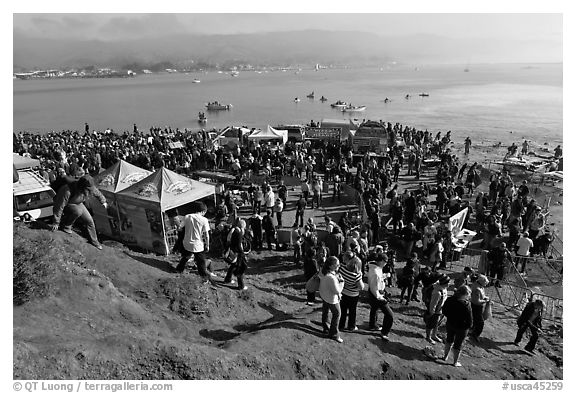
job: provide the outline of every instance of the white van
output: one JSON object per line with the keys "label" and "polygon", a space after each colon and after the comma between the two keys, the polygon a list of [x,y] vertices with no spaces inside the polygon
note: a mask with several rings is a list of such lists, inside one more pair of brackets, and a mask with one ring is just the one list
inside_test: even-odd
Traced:
{"label": "white van", "polygon": [[48,182],[39,174],[35,171],[31,169],[23,169],[18,170],[19,180],[13,183],[13,202],[15,219],[17,213],[21,218],[27,214],[34,220],[51,217],[53,214],[53,205],[55,193]]}

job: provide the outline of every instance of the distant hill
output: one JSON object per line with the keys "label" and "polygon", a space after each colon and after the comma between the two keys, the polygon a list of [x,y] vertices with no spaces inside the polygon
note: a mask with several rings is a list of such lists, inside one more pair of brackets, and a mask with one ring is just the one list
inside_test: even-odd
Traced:
{"label": "distant hill", "polygon": [[385,37],[370,33],[310,30],[303,31],[229,35],[175,35],[167,37],[126,41],[64,40],[33,38],[20,32],[14,32],[14,67],[19,69],[74,67],[90,65],[115,66],[119,67],[131,63],[183,62],[192,60],[221,63],[232,60],[241,60],[256,64],[274,64],[278,65],[295,64],[380,64],[390,61],[413,64],[432,63],[501,62],[562,62],[562,43],[551,41],[524,42],[497,40],[466,40],[430,35],[419,35],[396,37]]}

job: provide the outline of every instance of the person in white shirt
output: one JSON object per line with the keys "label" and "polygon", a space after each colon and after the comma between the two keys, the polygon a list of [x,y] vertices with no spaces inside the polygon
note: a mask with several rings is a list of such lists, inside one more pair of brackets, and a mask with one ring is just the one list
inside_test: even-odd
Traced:
{"label": "person in white shirt", "polygon": [[179,274],[183,272],[189,259],[193,255],[198,269],[198,273],[204,278],[211,280],[216,277],[211,271],[210,265],[206,263],[205,253],[209,251],[209,245],[210,239],[209,235],[210,227],[208,219],[204,217],[207,210],[206,205],[202,202],[194,202],[192,206],[193,213],[189,214],[184,217],[182,230],[184,230],[181,252],[182,256],[176,270]]}
{"label": "person in white shirt", "polygon": [[264,199],[265,207],[268,211],[268,209],[272,210],[274,206],[275,202],[275,195],[271,187],[269,186],[264,196]]}
{"label": "person in white shirt", "polygon": [[516,244],[518,248],[516,254],[518,257],[516,263],[516,267],[518,270],[518,265],[520,265],[520,270],[519,268],[520,273],[525,273],[526,265],[528,258],[530,255],[530,249],[534,246],[532,239],[530,239],[528,232],[524,232],[522,237],[518,240]]}
{"label": "person in white shirt", "polygon": [[388,335],[392,327],[394,318],[393,313],[388,304],[388,300],[385,296],[385,290],[387,274],[383,273],[382,269],[387,261],[386,255],[379,255],[376,260],[369,263],[368,282],[369,286],[368,297],[368,303],[370,304],[369,323],[369,330],[378,330],[378,326],[376,325],[378,309],[382,311],[384,315],[383,323],[380,335],[383,340],[388,341]]}

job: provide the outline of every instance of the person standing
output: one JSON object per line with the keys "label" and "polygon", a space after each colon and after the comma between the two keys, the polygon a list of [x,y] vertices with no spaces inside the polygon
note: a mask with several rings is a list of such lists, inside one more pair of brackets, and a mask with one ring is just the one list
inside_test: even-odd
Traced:
{"label": "person standing", "polygon": [[467,155],[469,154],[470,150],[471,142],[472,144],[470,137],[467,137],[465,140],[464,144],[465,150],[464,154]]}
{"label": "person standing", "polygon": [[264,195],[264,204],[266,209],[269,210],[273,210],[275,201],[275,195],[271,187],[267,185],[266,191]]}
{"label": "person standing", "polygon": [[275,234],[275,230],[272,218],[272,212],[271,210],[267,210],[266,215],[263,219],[262,221],[262,225],[265,235],[265,242],[266,240],[268,246],[268,250],[272,250],[272,243],[274,242]]}
{"label": "person standing", "polygon": [[404,295],[407,291],[406,302],[407,306],[412,298],[412,293],[416,276],[415,265],[414,259],[409,259],[406,263],[402,270],[402,275],[398,281],[398,285],[401,289],[400,298],[400,302],[401,304],[404,298]]}
{"label": "person standing", "polygon": [[338,201],[342,200],[341,199],[341,193],[342,187],[341,183],[340,178],[337,174],[334,178],[334,180],[332,201],[333,203],[337,197]]}
{"label": "person standing", "polygon": [[545,228],[545,218],[542,212],[542,206],[535,206],[535,212],[528,218],[527,225],[530,239],[535,240],[538,236],[540,232]]}
{"label": "person standing", "polygon": [[340,331],[345,329],[346,321],[348,319],[347,327],[349,331],[354,331],[358,330],[356,323],[356,314],[360,291],[364,289],[364,284],[362,280],[362,263],[359,258],[350,252],[347,252],[344,257],[345,265],[340,268],[340,273],[344,281],[344,286],[342,291],[341,306],[341,316],[339,326]]}
{"label": "person standing", "polygon": [[[304,214],[306,207],[306,202],[302,194],[301,193],[297,202],[296,201],[296,206],[295,221],[293,227],[302,227],[304,226],[303,221],[304,223]],[[298,226],[298,221],[300,221],[300,223]]]}
{"label": "person standing", "polygon": [[224,282],[226,284],[233,284],[232,275],[237,276],[238,288],[240,290],[246,290],[249,288],[244,285],[244,274],[247,268],[246,257],[243,246],[243,239],[246,227],[246,223],[242,218],[237,218],[234,226],[231,230],[228,236],[229,238],[229,245],[230,249],[236,256],[236,260],[229,266]]}
{"label": "person standing", "polygon": [[530,302],[526,305],[519,318],[517,319],[518,329],[514,344],[519,345],[526,330],[530,329],[531,335],[529,342],[524,349],[532,354],[539,337],[538,333],[541,332],[542,326],[542,316],[544,305],[540,299],[535,300]]}
{"label": "person standing", "polygon": [[516,246],[518,247],[516,251],[517,258],[516,265],[516,269],[520,265],[519,273],[524,274],[526,270],[526,264],[528,259],[530,255],[530,250],[534,245],[532,239],[530,239],[528,232],[524,232],[523,236],[517,241]]}
{"label": "person standing", "polygon": [[284,204],[281,199],[282,198],[277,198],[273,208],[275,213],[276,213],[277,224],[277,228],[281,228],[283,226],[282,217],[283,212],[284,208]]}
{"label": "person standing", "polygon": [[437,330],[440,323],[440,318],[442,314],[442,307],[447,298],[447,288],[451,279],[446,275],[442,273],[437,283],[433,285],[432,294],[430,302],[427,311],[428,316],[425,321],[426,323],[426,340],[432,344],[439,342],[443,342],[441,338],[437,336]]}
{"label": "person standing", "polygon": [[301,191],[304,198],[306,204],[307,204],[310,191],[310,186],[308,182],[308,180],[307,178],[303,180],[301,184]]}
{"label": "person standing", "polygon": [[479,275],[476,281],[471,284],[471,305],[473,317],[473,325],[470,331],[470,336],[477,344],[484,327],[484,322],[483,313],[485,305],[489,302],[489,298],[484,294],[484,288],[488,283],[488,278],[484,275]]}
{"label": "person standing", "polygon": [[444,355],[442,360],[446,362],[452,348],[453,360],[453,366],[457,367],[461,367],[459,359],[463,343],[472,324],[472,311],[470,302],[471,290],[466,284],[458,287],[453,296],[449,297],[445,302],[442,308],[442,312],[447,318],[446,326],[447,336],[444,348]]}
{"label": "person standing", "polygon": [[108,206],[105,198],[98,189],[94,187],[90,179],[86,177],[80,177],[79,179],[68,184],[62,185],[54,198],[53,213],[53,223],[51,227],[51,231],[56,231],[61,226],[61,230],[67,233],[72,233],[72,227],[76,221],[82,222],[86,227],[89,242],[99,250],[102,250],[102,246],[99,241],[97,236],[96,229],[93,219],[86,207],[85,204],[89,195],[92,194],[98,198],[106,210]]}
{"label": "person standing", "polygon": [[[339,334],[338,328],[341,314],[340,303],[341,295],[344,285],[344,281],[340,274],[337,273],[340,265],[338,258],[334,257],[329,257],[321,270],[319,293],[323,302],[322,311],[322,320],[323,332],[336,341],[342,343],[343,341]],[[332,315],[330,326],[328,326],[328,312],[330,311]]]}
{"label": "person standing", "polygon": [[262,222],[262,217],[258,213],[254,213],[252,217],[249,220],[253,236],[253,244],[254,250],[258,251],[262,249],[263,245]]}
{"label": "person standing", "polygon": [[209,250],[210,238],[210,225],[208,220],[204,216],[207,210],[206,205],[202,202],[194,202],[192,205],[192,213],[185,216],[183,221],[184,231],[182,254],[180,261],[175,270],[181,274],[184,270],[189,259],[193,255],[200,276],[211,281],[215,276],[211,271],[210,265],[207,263],[205,255]]}
{"label": "person standing", "polygon": [[374,262],[369,263],[368,280],[369,287],[368,296],[368,301],[370,305],[369,324],[369,330],[377,330],[378,328],[376,324],[377,318],[377,311],[380,310],[383,312],[384,316],[381,332],[381,338],[386,341],[389,340],[388,335],[393,324],[394,316],[387,299],[384,295],[385,293],[385,282],[386,278],[382,270],[387,261],[387,257],[384,255],[379,255]]}
{"label": "person standing", "polygon": [[286,204],[286,203],[288,192],[286,185],[285,185],[283,180],[280,180],[280,183],[278,187],[278,195],[284,204]]}

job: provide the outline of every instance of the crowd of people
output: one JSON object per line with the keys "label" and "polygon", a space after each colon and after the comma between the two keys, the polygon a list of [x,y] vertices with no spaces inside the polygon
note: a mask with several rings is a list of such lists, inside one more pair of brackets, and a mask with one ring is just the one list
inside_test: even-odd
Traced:
{"label": "crowd of people", "polygon": [[[322,325],[326,335],[343,343],[340,331],[357,331],[356,312],[361,292],[367,287],[367,302],[370,307],[369,330],[379,330],[383,340],[388,340],[394,323],[389,287],[400,287],[400,302],[418,301],[418,290],[422,285],[421,298],[424,305],[425,338],[431,344],[445,341],[438,335],[438,327],[445,315],[447,330],[443,360],[447,360],[452,350],[454,366],[460,366],[460,351],[467,334],[478,343],[483,330],[486,306],[491,302],[482,289],[503,279],[506,269],[515,263],[523,274],[531,253],[545,252],[552,239],[545,229],[546,220],[541,208],[531,196],[527,182],[516,185],[506,172],[491,174],[488,193],[478,192],[473,205],[468,201],[482,181],[479,165],[464,163],[451,151],[451,132],[435,134],[388,122],[385,126],[389,146],[388,153],[380,155],[366,154],[357,159],[349,145],[334,142],[300,143],[289,142],[282,147],[244,141],[229,151],[211,145],[208,133],[152,128],[145,134],[135,127],[132,133],[97,132],[86,129],[84,134],[69,131],[44,134],[19,133],[14,135],[14,152],[41,159],[41,173],[58,191],[53,228],[58,228],[64,207],[68,218],[61,223],[66,232],[78,217],[87,224],[90,242],[100,248],[89,213],[79,208],[87,191],[94,188],[88,178],[121,159],[150,170],[163,166],[186,175],[197,169],[229,169],[236,177],[236,182],[250,181],[255,173],[265,173],[264,184],[249,184],[247,195],[251,215],[242,218],[230,192],[223,188],[215,213],[215,228],[204,216],[208,210],[203,203],[195,203],[191,213],[183,217],[179,239],[175,248],[182,256],[176,271],[183,272],[192,255],[200,275],[211,282],[217,279],[206,256],[210,249],[210,234],[217,230],[223,233],[223,254],[230,266],[223,282],[235,284],[232,275],[236,277],[239,290],[247,289],[244,278],[247,267],[245,239],[249,233],[252,249],[261,250],[266,242],[268,250],[286,250],[279,242],[278,230],[287,226],[282,215],[287,208],[288,191],[281,177],[290,176],[300,179],[300,190],[294,207],[296,214],[291,234],[295,266],[303,267],[307,305],[315,305],[317,291],[322,301]],[[488,251],[489,268],[482,274],[468,269],[450,286],[454,294],[448,298],[449,277],[439,270],[446,268],[451,252],[453,235],[448,227],[448,218],[469,206],[463,225],[469,227],[469,218],[474,215],[477,231],[483,234],[482,248]],[[331,202],[340,201],[345,186],[355,191],[359,201],[359,213],[344,212],[337,222],[327,215],[318,226],[312,217],[305,220],[306,209],[320,208],[328,191],[332,187]],[[526,329],[537,329],[539,319],[533,315],[543,310],[538,303],[524,318],[515,341],[519,343]],[[399,191],[398,181],[401,173],[404,179],[413,178],[416,186]],[[423,171],[431,167],[435,170],[434,183],[422,182]],[[395,263],[402,258],[407,262],[397,275]],[[532,352],[535,344],[534,332],[526,349]],[[69,175],[87,173],[72,181],[65,181]],[[471,142],[467,137],[464,154],[469,154]],[[379,310],[383,315],[382,326],[377,324]],[[174,142],[182,142],[180,147],[174,147]],[[319,225],[325,234],[320,237]]]}

